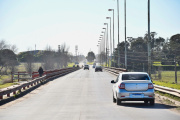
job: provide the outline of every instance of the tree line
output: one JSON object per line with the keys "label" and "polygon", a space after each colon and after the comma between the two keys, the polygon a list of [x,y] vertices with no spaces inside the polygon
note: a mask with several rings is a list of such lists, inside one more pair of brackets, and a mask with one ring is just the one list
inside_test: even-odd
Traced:
{"label": "tree line", "polygon": [[[176,34],[171,36],[169,40],[169,38],[166,39],[162,37],[157,37],[156,38],[157,34],[156,32],[151,32],[151,59],[152,65],[158,62],[162,65],[167,65],[166,68],[168,70],[173,70],[174,68],[175,67],[169,65],[175,65],[175,60],[176,62],[176,63],[180,64],[180,34]],[[130,38],[128,38],[126,43],[127,47],[127,67],[129,70],[140,71],[147,71],[148,67],[148,53],[147,46],[148,38],[148,34],[145,34],[144,37]],[[116,67],[120,66],[120,67],[124,68],[125,64],[125,42],[123,41],[118,44],[113,53],[112,59],[113,57],[113,61],[111,64],[111,66]],[[102,53],[98,55],[98,59],[103,62],[107,61],[106,60],[106,53],[103,51],[100,52]],[[118,48],[120,52],[120,65],[118,65]]]}
{"label": "tree line", "polygon": [[[52,49],[52,47],[48,46],[46,46],[45,50],[29,50],[22,52],[18,53],[20,54],[15,54],[17,50],[17,47],[14,45],[9,45],[3,40],[1,40],[0,43],[0,75],[7,74],[11,72],[15,72],[17,71],[16,66],[17,66],[21,63],[25,63],[25,68],[27,72],[32,73],[35,65],[34,63],[41,63],[41,64],[45,71],[46,70],[57,69],[64,68],[68,66],[68,62],[75,62],[75,56],[74,56],[70,53],[69,52],[69,48],[65,43],[61,45],[60,46],[57,51]],[[79,59],[83,59],[82,55]]]}

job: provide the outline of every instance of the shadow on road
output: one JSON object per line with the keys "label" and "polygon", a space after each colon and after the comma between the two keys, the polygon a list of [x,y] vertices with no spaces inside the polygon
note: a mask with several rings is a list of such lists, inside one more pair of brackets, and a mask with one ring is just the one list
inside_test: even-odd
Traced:
{"label": "shadow on road", "polygon": [[141,108],[148,109],[167,109],[178,108],[175,106],[171,105],[167,105],[159,103],[156,103],[153,105],[142,103],[134,103],[128,102],[130,103],[124,102],[125,103],[122,102],[120,106],[129,107]]}

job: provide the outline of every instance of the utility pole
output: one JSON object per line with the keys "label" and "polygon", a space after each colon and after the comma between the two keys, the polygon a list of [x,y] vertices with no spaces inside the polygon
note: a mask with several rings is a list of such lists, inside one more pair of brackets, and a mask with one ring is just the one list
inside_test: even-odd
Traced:
{"label": "utility pole", "polygon": [[106,36],[106,65],[107,67],[107,63],[109,68],[109,61],[108,56],[109,58],[108,53],[108,23],[104,23],[104,25],[107,25],[106,34],[107,38]]}
{"label": "utility pole", "polygon": [[118,16],[117,14],[118,18],[118,67],[120,67],[120,49],[119,46],[120,48],[119,43],[120,43],[119,40],[119,0],[117,0],[117,12]]}
{"label": "utility pole", "polygon": [[60,54],[60,45],[58,45],[58,51]]}
{"label": "utility pole", "polygon": [[151,43],[150,30],[150,0],[148,0],[148,73],[151,78]]}
{"label": "utility pole", "polygon": [[177,63],[176,56],[176,52],[175,54],[174,60],[175,64],[175,82],[177,85],[177,68],[176,61]]}
{"label": "utility pole", "polygon": [[77,56],[78,46],[76,44],[75,48],[76,56],[76,62],[78,62]]}
{"label": "utility pole", "polygon": [[125,69],[127,69],[127,47],[126,34],[126,0],[124,0],[124,13],[125,21],[124,19],[125,23]]}

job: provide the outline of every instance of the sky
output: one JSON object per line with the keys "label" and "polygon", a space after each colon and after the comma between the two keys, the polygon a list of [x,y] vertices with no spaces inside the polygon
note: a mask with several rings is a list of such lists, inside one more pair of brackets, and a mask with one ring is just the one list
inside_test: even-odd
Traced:
{"label": "sky", "polygon": [[[114,32],[115,40],[115,46],[118,42],[117,33],[118,24],[117,17],[117,0],[0,0],[0,40],[5,40],[9,44],[17,46],[19,52],[30,50],[34,50],[36,44],[36,50],[45,50],[47,46],[50,46],[52,49],[57,50],[58,46],[65,43],[69,48],[69,52],[75,55],[75,46],[78,45],[78,54],[87,56],[88,51],[93,51],[96,55],[98,52],[98,47],[97,47],[100,35],[103,30],[102,28],[106,27],[104,23],[110,24],[110,20],[106,19],[106,17],[112,17],[113,13],[107,9],[114,9],[114,22],[115,28]],[[150,10],[151,18],[151,26],[150,30],[157,33],[157,37],[169,38],[173,35],[180,33],[180,0],[150,0],[151,4]],[[143,37],[148,30],[147,9],[147,0],[126,0],[127,7],[126,8],[127,29],[126,36],[135,38],[139,37]],[[124,34],[124,0],[119,0],[119,28],[120,42],[125,41]]]}

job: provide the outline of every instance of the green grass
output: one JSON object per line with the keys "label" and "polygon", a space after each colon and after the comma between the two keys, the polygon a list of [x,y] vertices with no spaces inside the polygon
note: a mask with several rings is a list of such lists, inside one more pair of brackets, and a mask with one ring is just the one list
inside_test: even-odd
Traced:
{"label": "green grass", "polygon": [[180,84],[176,84],[168,83],[161,81],[154,81],[152,82],[156,84],[154,85],[158,85],[167,87],[176,89],[180,90]]}
{"label": "green grass", "polygon": [[0,81],[3,79],[9,79],[11,77],[8,75],[3,75],[0,77]]}
{"label": "green grass", "polygon": [[93,65],[94,62],[87,62],[88,65]]}
{"label": "green grass", "polygon": [[[161,79],[157,79],[159,78],[154,76],[158,76],[158,74],[152,74],[152,80],[155,81],[159,81],[167,83],[175,83],[175,72],[173,71],[162,71],[161,74],[162,78],[161,76]],[[177,83],[180,84],[180,71],[178,71],[177,74]]]}
{"label": "green grass", "polygon": [[[0,82],[0,89],[8,87],[14,85],[18,84],[16,83],[3,83],[3,80],[7,80],[10,81],[11,77],[11,75],[3,75],[2,77],[1,75]],[[14,80],[14,82],[17,82],[17,80]]]}
{"label": "green grass", "polygon": [[[174,65],[162,65],[161,62],[155,61],[157,62],[153,62],[153,66],[176,66]],[[177,66],[179,66],[178,63]]]}
{"label": "green grass", "polygon": [[25,63],[19,63],[21,64],[17,67],[18,71],[26,71],[25,67]]}
{"label": "green grass", "polygon": [[180,102],[180,98],[173,95],[172,95],[158,91],[155,91],[155,93],[157,93],[162,96],[166,96],[167,97],[175,100]]}
{"label": "green grass", "polygon": [[0,89],[8,87],[13,85],[17,85],[17,83],[6,83],[1,85],[0,83]]}
{"label": "green grass", "polygon": [[175,84],[175,72],[173,71],[162,71],[161,74],[162,78],[161,76],[161,79],[158,79],[158,77],[154,77],[159,75],[155,74],[157,75],[153,74],[152,73],[152,78],[153,82],[157,85],[168,87],[176,89],[179,89],[180,91],[180,78],[179,80],[180,76],[180,71],[177,72],[177,84]]}
{"label": "green grass", "polygon": [[68,63],[68,66],[66,67],[74,67],[72,66],[76,64],[73,63]]}

